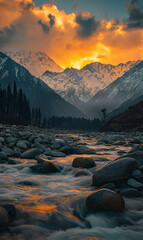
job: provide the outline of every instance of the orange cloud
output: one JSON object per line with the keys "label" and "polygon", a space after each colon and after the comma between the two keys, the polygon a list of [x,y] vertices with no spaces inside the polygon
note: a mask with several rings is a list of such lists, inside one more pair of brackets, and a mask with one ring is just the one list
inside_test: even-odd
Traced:
{"label": "orange cloud", "polygon": [[37,8],[31,0],[0,0],[0,6],[1,10],[0,17],[0,42],[1,50],[26,49],[44,51],[62,67],[70,67],[81,68],[86,64],[91,62],[98,61],[106,63],[116,64],[130,60],[137,60],[142,58],[143,54],[143,29],[126,28],[126,21],[121,22],[118,20],[114,20],[109,21],[105,20],[99,21],[94,16],[89,13],[80,12],[67,14],[63,11],[58,10],[54,4],[49,3]]}

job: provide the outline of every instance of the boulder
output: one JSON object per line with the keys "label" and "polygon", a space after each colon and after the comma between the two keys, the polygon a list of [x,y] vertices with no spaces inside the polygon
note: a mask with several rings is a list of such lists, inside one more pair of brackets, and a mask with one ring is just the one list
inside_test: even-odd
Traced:
{"label": "boulder", "polygon": [[26,151],[21,154],[21,158],[24,159],[34,159],[36,156],[41,154],[42,153],[40,149],[36,148],[32,148],[32,149]]}
{"label": "boulder", "polygon": [[143,184],[139,182],[132,178],[130,178],[129,180],[128,178],[127,184],[131,187],[135,188],[136,189],[143,189]]}
{"label": "boulder", "polygon": [[46,162],[32,166],[33,167],[30,167],[33,172],[44,174],[51,173],[55,173],[60,171],[60,166],[57,166],[59,165],[53,163],[53,162],[48,161]]}
{"label": "boulder", "polygon": [[40,143],[39,142],[35,142],[34,145],[35,148],[38,148],[42,150],[43,151],[47,150],[46,149],[46,147]]}
{"label": "boulder", "polygon": [[28,148],[26,143],[24,142],[26,141],[20,140],[19,140],[16,145],[17,147],[23,150],[27,150]]}
{"label": "boulder", "polygon": [[20,148],[15,147],[14,150],[14,156],[18,158],[21,156],[21,152]]}
{"label": "boulder", "polygon": [[8,160],[7,154],[3,152],[0,152],[0,161],[3,160]]}
{"label": "boulder", "polygon": [[5,142],[5,139],[2,137],[0,137],[0,142],[3,143]]}
{"label": "boulder", "polygon": [[124,189],[121,191],[120,192],[121,195],[128,198],[131,198],[136,197],[134,198],[139,197],[141,196],[140,192],[136,189],[130,188],[126,188],[128,189]]}
{"label": "boulder", "polygon": [[141,144],[141,141],[137,138],[135,138],[131,140],[130,143],[135,144]]}
{"label": "boulder", "polygon": [[141,171],[139,170],[134,170],[132,173],[132,177],[136,180],[143,183],[143,175]]}
{"label": "boulder", "polygon": [[99,187],[107,183],[111,183],[111,182],[115,183],[117,182],[121,182],[129,178],[134,170],[137,169],[138,169],[138,164],[136,160],[132,158],[120,158],[122,159],[115,160],[107,164],[103,167],[95,171],[93,175],[92,181],[94,186],[99,186]]}
{"label": "boulder", "polygon": [[89,210],[96,212],[105,211],[122,212],[123,212],[125,205],[123,198],[117,193],[108,189],[101,189],[94,192],[94,193],[89,196],[88,197],[86,201],[86,205]]}
{"label": "boulder", "polygon": [[17,140],[17,138],[15,137],[7,137],[9,138],[5,138],[7,139],[5,140],[7,144],[14,143],[15,144]]}
{"label": "boulder", "polygon": [[135,145],[129,153],[130,153],[140,150],[138,151],[143,151],[143,145],[136,145],[136,147]]}
{"label": "boulder", "polygon": [[55,141],[52,145],[52,147],[51,145],[52,149],[59,149],[61,146],[59,142]]}
{"label": "boulder", "polygon": [[8,157],[9,156],[14,156],[14,151],[10,148],[4,146],[2,149],[2,152],[6,153]]}
{"label": "boulder", "polygon": [[8,213],[9,219],[11,221],[13,221],[15,218],[16,214],[16,210],[14,205],[10,204],[6,204],[6,205],[1,206],[4,208],[5,208]]}
{"label": "boulder", "polygon": [[82,157],[77,157],[79,158],[75,158],[72,163],[72,167],[77,168],[77,167],[82,168],[91,168],[96,166],[94,159],[90,158]]}
{"label": "boulder", "polygon": [[58,150],[61,152],[65,153],[66,154],[70,154],[72,151],[72,147],[67,145],[62,147]]}
{"label": "boulder", "polygon": [[139,150],[137,151],[135,151],[131,153],[128,153],[127,156],[131,157],[137,160],[139,167],[142,165],[143,165],[143,151]]}
{"label": "boulder", "polygon": [[119,142],[119,141],[124,143],[125,142],[123,137],[119,135],[110,135],[109,137],[108,135],[107,142],[111,144],[115,142]]}
{"label": "boulder", "polygon": [[8,213],[6,209],[4,207],[0,206],[0,227],[4,227],[9,225],[9,218]]}
{"label": "boulder", "polygon": [[54,151],[49,148],[48,147],[44,153],[46,156],[57,157],[64,157],[67,155],[65,153],[58,151]]}

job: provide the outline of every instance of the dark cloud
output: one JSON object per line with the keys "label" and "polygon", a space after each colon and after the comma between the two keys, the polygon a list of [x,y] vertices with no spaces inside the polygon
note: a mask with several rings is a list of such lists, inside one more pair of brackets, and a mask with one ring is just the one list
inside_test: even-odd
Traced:
{"label": "dark cloud", "polygon": [[143,28],[143,6],[140,6],[139,1],[140,0],[131,0],[128,5],[127,10],[128,14],[129,12],[129,17],[127,21],[127,29],[134,29],[132,28],[138,29]]}
{"label": "dark cloud", "polygon": [[38,22],[38,24],[40,24],[41,25],[43,30],[45,34],[48,34],[50,30],[49,26],[41,21],[40,19]]}
{"label": "dark cloud", "polygon": [[20,8],[23,10],[27,10],[28,11],[34,8],[35,4],[32,2],[25,2],[21,1],[19,4]]}
{"label": "dark cloud", "polygon": [[50,20],[50,26],[53,27],[55,23],[55,16],[54,16],[51,14],[49,14],[48,17]]}
{"label": "dark cloud", "polygon": [[97,32],[98,27],[100,24],[100,22],[96,20],[94,16],[88,16],[88,17],[83,15],[82,12],[78,12],[76,15],[75,21],[78,25],[77,30],[77,35],[81,38],[87,38],[91,36],[96,32]]}
{"label": "dark cloud", "polygon": [[5,27],[2,29],[0,29],[0,45],[1,47],[9,42],[11,42],[12,38],[14,37],[16,33],[16,29],[14,25],[10,25],[10,27]]}

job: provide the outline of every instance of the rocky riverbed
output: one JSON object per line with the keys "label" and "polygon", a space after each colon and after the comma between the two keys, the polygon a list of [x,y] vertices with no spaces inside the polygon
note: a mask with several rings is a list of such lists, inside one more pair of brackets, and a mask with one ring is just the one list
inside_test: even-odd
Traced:
{"label": "rocky riverbed", "polygon": [[3,240],[62,240],[67,239],[74,240],[101,240],[109,240],[113,239],[118,240],[143,240],[143,133],[138,132],[134,133],[115,133],[107,132],[91,133],[68,131],[48,130],[31,127],[0,125],[0,239]]}

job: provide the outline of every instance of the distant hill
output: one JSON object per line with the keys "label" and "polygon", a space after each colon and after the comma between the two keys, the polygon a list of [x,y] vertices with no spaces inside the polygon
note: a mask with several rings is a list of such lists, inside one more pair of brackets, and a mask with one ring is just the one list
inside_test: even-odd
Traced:
{"label": "distant hill", "polygon": [[102,129],[104,131],[114,131],[118,132],[123,131],[143,131],[143,95],[142,97],[142,101],[132,106],[126,111],[111,119],[110,121],[106,123]]}
{"label": "distant hill", "polygon": [[114,117],[128,110],[128,108],[142,101],[143,101],[143,95],[142,95],[137,98],[128,100],[124,102],[116,109],[109,114],[107,116],[105,120],[107,122]]}

